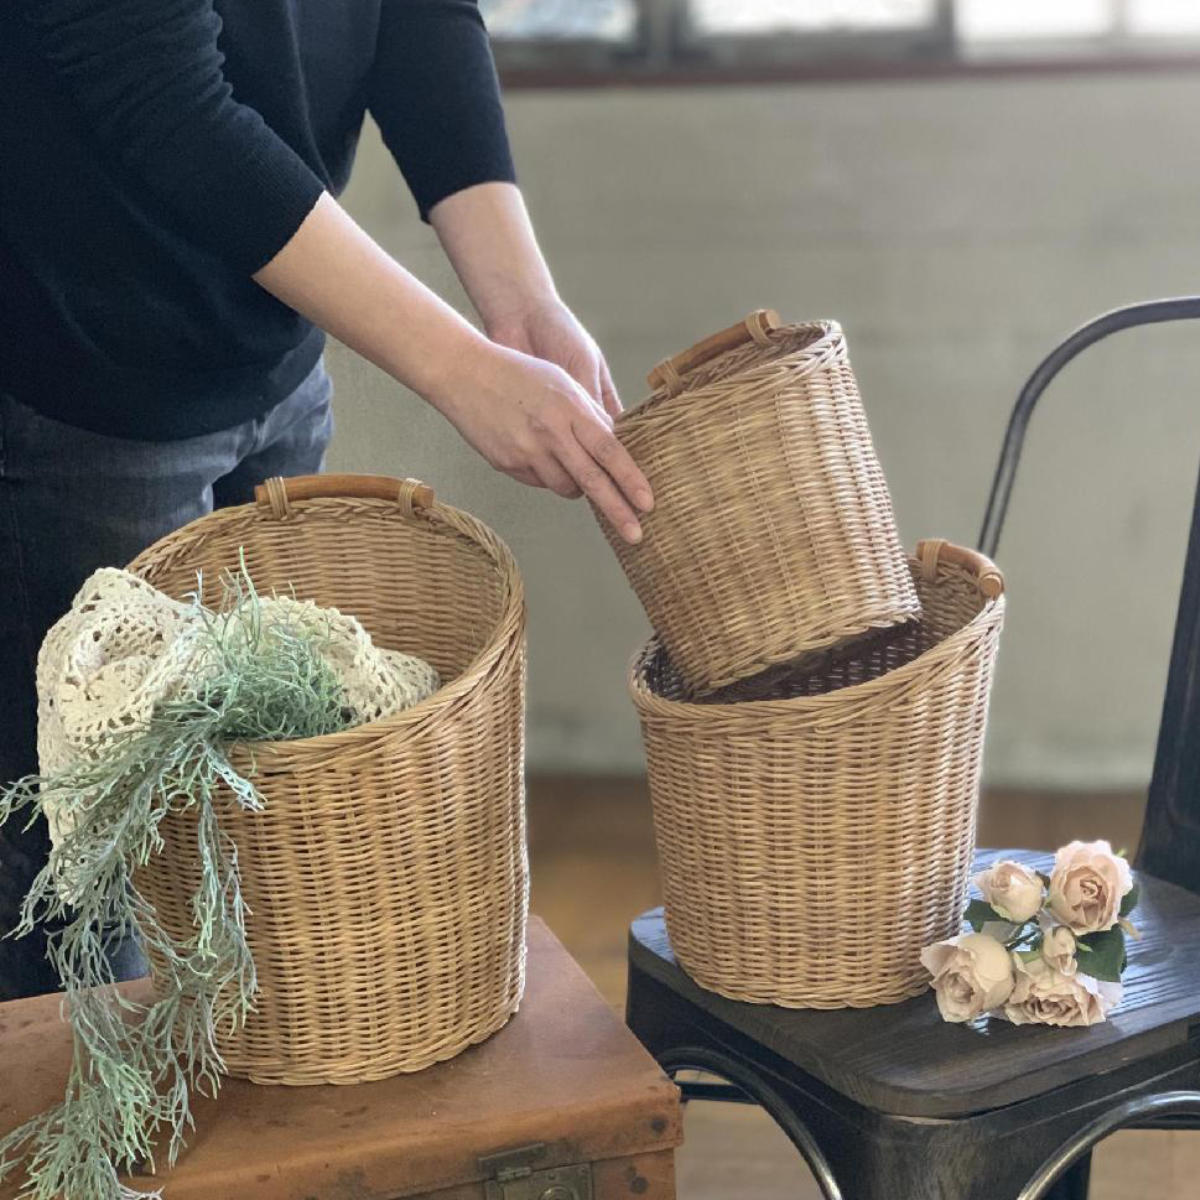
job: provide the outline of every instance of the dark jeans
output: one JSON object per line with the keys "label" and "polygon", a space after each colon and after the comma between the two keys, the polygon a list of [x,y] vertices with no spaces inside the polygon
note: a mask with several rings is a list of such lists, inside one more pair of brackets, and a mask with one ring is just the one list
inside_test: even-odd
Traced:
{"label": "dark jeans", "polygon": [[[36,771],[36,654],[46,631],[67,609],[85,577],[101,566],[123,566],[154,541],[215,508],[252,501],[254,486],[273,475],[287,476],[319,472],[332,430],[331,384],[320,363],[293,394],[263,417],[219,433],[167,443],[127,441],[86,432],[39,415],[0,392],[0,786]],[[21,816],[0,827],[0,935],[14,928],[23,896],[46,858],[50,841],[42,818],[25,832]],[[0,940],[0,1001],[55,990],[59,983],[45,956],[45,936]],[[117,967],[121,974],[140,973],[140,956],[132,946]]]}

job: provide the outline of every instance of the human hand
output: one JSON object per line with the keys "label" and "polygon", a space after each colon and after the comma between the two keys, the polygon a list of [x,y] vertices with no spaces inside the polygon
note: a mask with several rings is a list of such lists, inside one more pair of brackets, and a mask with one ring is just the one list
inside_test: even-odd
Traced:
{"label": "human hand", "polygon": [[653,496],[644,475],[612,432],[612,418],[560,365],[481,339],[456,360],[427,397],[493,467],[531,486],[544,487],[570,499],[585,493],[628,542],[635,543],[642,537],[639,515],[653,508]]}
{"label": "human hand", "polygon": [[567,306],[555,297],[494,319],[487,323],[488,336],[499,344],[557,365],[582,386],[592,400],[614,418],[621,413],[622,406],[603,355],[595,341]]}
{"label": "human hand", "polygon": [[[328,194],[324,194],[286,246],[254,276],[259,284],[432,403],[493,466],[524,482],[572,498],[584,491],[627,541],[642,537],[638,513],[651,509],[654,500],[645,477],[612,432],[612,417],[560,366],[489,341],[385,253]],[[553,346],[581,371],[586,362],[595,365],[596,388],[600,388],[599,353],[567,310],[529,321],[528,345]],[[482,231],[463,221],[464,236],[474,237]],[[506,184],[500,192],[519,202],[519,193]],[[483,186],[466,193],[490,193],[495,189]],[[511,297],[512,287],[497,289]]]}

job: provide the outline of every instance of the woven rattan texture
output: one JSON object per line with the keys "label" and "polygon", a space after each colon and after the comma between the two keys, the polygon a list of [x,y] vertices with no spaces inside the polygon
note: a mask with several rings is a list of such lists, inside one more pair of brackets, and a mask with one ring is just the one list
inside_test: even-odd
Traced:
{"label": "woven rattan texture", "polygon": [[[265,812],[245,815],[231,803],[219,814],[222,827],[236,845],[250,917],[248,931],[261,989],[257,1010],[243,1030],[220,1038],[230,1074],[272,1084],[353,1083],[424,1068],[488,1037],[515,1012],[523,990],[527,878],[523,784],[524,600],[517,568],[507,548],[479,521],[444,505],[413,512],[383,500],[330,498],[298,502],[284,519],[251,505],[206,517],[151,547],[130,568],[175,597],[194,590],[198,568],[214,592],[219,570],[237,565],[239,548],[259,590],[294,588],[296,595],[356,615],[378,645],[417,653],[436,666],[445,685],[430,698],[399,714],[328,737],[253,746],[256,781],[268,801]],[[171,933],[186,936],[192,927],[188,903],[197,875],[192,817],[177,814],[164,825],[165,848],[136,881]]]}
{"label": "woven rattan texture", "polygon": [[645,610],[684,679],[699,693],[755,674],[768,667],[916,617],[920,611],[896,529],[890,497],[872,442],[842,332],[834,322],[786,326],[687,372],[678,395],[661,391],[617,420],[617,435],[648,478],[656,496],[656,508],[643,519],[644,540],[637,546],[626,545],[606,521],[601,524]]}
{"label": "woven rattan texture", "polygon": [[632,666],[630,686],[642,722],[671,943],[681,964],[701,985],[734,999],[796,1007],[833,1008],[898,1002],[925,989],[927,976],[918,960],[921,947],[959,931],[974,844],[977,796],[992,669],[1003,617],[1004,598],[986,599],[964,568],[931,561],[931,579],[913,559],[910,566],[924,608],[922,622],[869,642],[859,657],[847,652],[810,673],[773,681],[768,699],[722,704],[685,702],[686,688],[660,643],[653,638]]}

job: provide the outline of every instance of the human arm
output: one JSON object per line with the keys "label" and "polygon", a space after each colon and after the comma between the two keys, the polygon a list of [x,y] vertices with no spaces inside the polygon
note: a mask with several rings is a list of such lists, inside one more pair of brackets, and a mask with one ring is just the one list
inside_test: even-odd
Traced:
{"label": "human arm", "polygon": [[262,286],[424,397],[453,424],[467,441],[494,467],[528,484],[547,487],[562,495],[587,494],[629,541],[641,537],[637,511],[647,511],[654,503],[646,480],[612,432],[612,421],[562,368],[491,342],[385,253],[329,195],[323,195],[291,240],[255,277]]}
{"label": "human arm", "polygon": [[482,183],[446,197],[431,209],[429,217],[490,338],[501,344],[560,365],[613,417],[622,409],[607,364],[596,343],[559,296],[538,244],[520,191],[511,182]]}
{"label": "human arm", "polygon": [[590,336],[559,297],[536,240],[515,176],[490,44],[475,0],[383,0],[368,99],[385,141],[412,192],[422,217],[432,224],[491,339],[561,366],[613,417],[621,410],[604,358]]}

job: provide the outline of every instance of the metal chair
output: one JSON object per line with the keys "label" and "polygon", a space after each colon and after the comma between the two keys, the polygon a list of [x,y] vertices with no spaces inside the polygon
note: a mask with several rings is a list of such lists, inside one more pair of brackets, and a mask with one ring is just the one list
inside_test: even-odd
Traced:
{"label": "metal chair", "polygon": [[[1143,887],[1137,920],[1144,935],[1131,956],[1124,1003],[1110,1022],[1087,1029],[1064,1030],[981,1021],[967,1026],[943,1024],[929,995],[895,1006],[867,1010],[797,1011],[733,1002],[698,988],[674,962],[660,908],[637,918],[630,931],[627,1023],[669,1073],[698,1070],[727,1083],[682,1082],[683,1097],[758,1103],[778,1122],[810,1166],[827,1200],[1087,1200],[1091,1147],[1119,1127],[1200,1128],[1200,493],[1197,489],[1148,805],[1135,864]],[[1078,330],[1046,357],[1025,385],[1011,416],[978,546],[991,557],[997,548],[1030,416],[1047,385],[1080,351],[1113,333],[1139,325],[1200,317],[1200,296],[1137,304],[1105,314]],[[978,851],[979,867],[1004,855],[1046,870],[1052,858],[1029,851]]]}

